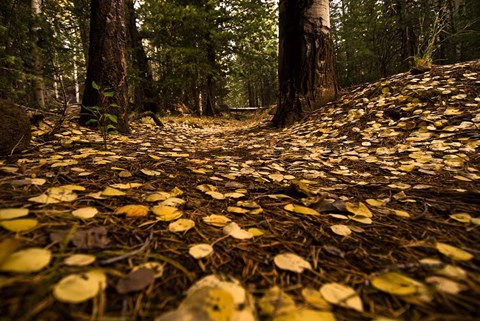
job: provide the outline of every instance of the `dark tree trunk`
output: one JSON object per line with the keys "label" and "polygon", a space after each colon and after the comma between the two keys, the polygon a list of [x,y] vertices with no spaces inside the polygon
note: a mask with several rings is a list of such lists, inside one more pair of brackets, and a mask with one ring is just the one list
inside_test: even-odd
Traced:
{"label": "dark tree trunk", "polygon": [[206,95],[205,116],[216,116],[216,110],[215,87],[215,82],[213,73],[215,69],[216,61],[216,55],[214,46],[212,42],[210,31],[207,36],[207,59],[210,65],[211,70],[207,76],[206,89]]}
{"label": "dark tree trunk", "polygon": [[[128,118],[128,95],[127,78],[125,10],[125,4],[124,0],[111,1],[109,0],[92,0],[91,5],[90,34],[89,59],[80,119],[80,124],[85,125],[93,116],[84,106],[92,107],[95,106],[100,107],[104,112],[117,115],[118,124],[113,124],[120,133],[129,133]],[[114,97],[104,97],[96,90],[92,86],[93,81],[103,89],[109,88],[114,91]],[[116,104],[118,107],[112,107],[111,104]]]}
{"label": "dark tree trunk", "polygon": [[153,87],[153,78],[150,66],[149,67],[148,59],[143,46],[141,37],[136,26],[136,16],[133,0],[126,0],[128,26],[129,46],[131,49],[132,60],[131,58],[133,72],[135,72],[134,91],[134,100],[136,108],[140,111],[150,111],[154,113],[159,112],[158,97]]}
{"label": "dark tree trunk", "polygon": [[277,127],[283,127],[289,125],[303,118],[305,114],[314,110],[326,103],[336,98],[337,90],[337,84],[334,66],[333,41],[330,32],[330,27],[328,13],[328,0],[280,0],[280,6],[279,29],[280,33],[279,56],[279,104],[272,124]]}

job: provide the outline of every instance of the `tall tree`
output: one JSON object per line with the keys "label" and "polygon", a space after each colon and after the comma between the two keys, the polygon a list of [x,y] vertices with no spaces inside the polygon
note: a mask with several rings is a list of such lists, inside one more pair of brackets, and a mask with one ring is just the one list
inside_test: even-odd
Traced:
{"label": "tall tree", "polygon": [[287,126],[303,118],[305,114],[319,108],[323,104],[335,99],[337,94],[337,84],[334,66],[334,58],[333,43],[330,31],[329,0],[280,0],[279,25],[279,100],[276,113],[272,121],[274,126],[279,127]]}
{"label": "tall tree", "polygon": [[33,22],[32,33],[34,34],[32,47],[33,49],[33,56],[34,62],[33,66],[35,77],[33,83],[36,104],[43,109],[45,106],[45,85],[43,80],[41,51],[38,45],[39,39],[39,34],[41,30],[38,23],[42,12],[41,4],[41,0],[31,0],[31,10],[33,18],[34,24]]}
{"label": "tall tree", "polygon": [[[128,101],[126,45],[127,40],[126,31],[125,8],[125,0],[119,0],[115,1],[107,0],[92,0],[91,5],[90,32],[90,40],[87,71],[84,94],[82,102],[81,116],[79,122],[84,125],[94,116],[84,107],[100,107],[102,112],[117,115],[117,124],[114,124],[118,131],[122,133],[129,133],[128,118]],[[97,84],[104,90],[108,89],[114,92],[113,97],[106,97],[93,87],[93,81]]]}

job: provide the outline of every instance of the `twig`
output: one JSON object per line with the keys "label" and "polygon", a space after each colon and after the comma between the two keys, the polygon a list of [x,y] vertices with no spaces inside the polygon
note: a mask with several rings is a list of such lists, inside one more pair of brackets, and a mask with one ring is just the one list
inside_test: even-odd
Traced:
{"label": "twig", "polygon": [[149,236],[143,245],[139,248],[128,253],[115,257],[98,262],[102,265],[106,265],[114,263],[125,259],[138,254],[142,252],[147,249],[150,244],[153,237],[153,232],[151,232]]}

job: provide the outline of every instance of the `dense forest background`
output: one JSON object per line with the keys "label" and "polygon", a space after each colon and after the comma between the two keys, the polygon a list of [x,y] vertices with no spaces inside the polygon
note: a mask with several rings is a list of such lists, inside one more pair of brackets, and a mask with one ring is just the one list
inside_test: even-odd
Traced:
{"label": "dense forest background", "polygon": [[[125,16],[127,31],[129,100],[132,110],[166,113],[179,111],[210,115],[228,107],[255,106],[268,106],[277,103],[278,7],[277,1],[259,0],[175,0],[169,1],[147,0],[139,1],[127,0]],[[432,63],[443,64],[476,59],[480,48],[480,0],[339,0],[331,2],[331,16],[339,86],[344,87],[374,80],[408,70],[414,66]],[[80,103],[85,82],[89,43],[90,0],[5,0],[0,2],[0,98],[5,98],[27,106],[54,108],[66,103]]]}

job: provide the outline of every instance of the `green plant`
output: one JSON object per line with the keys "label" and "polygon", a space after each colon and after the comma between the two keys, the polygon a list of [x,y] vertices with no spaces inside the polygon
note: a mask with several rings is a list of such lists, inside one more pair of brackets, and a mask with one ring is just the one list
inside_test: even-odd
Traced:
{"label": "green plant", "polygon": [[99,92],[101,100],[100,106],[84,106],[86,110],[87,110],[92,114],[93,118],[87,121],[87,125],[92,124],[96,125],[102,136],[104,147],[104,149],[107,149],[108,136],[109,132],[116,132],[116,125],[118,121],[116,115],[110,113],[111,110],[120,107],[114,103],[108,103],[108,98],[114,97],[114,91],[110,88],[102,88],[97,84],[93,80],[92,87]]}

